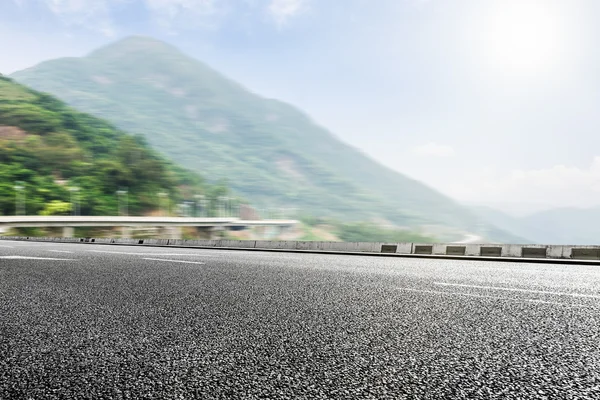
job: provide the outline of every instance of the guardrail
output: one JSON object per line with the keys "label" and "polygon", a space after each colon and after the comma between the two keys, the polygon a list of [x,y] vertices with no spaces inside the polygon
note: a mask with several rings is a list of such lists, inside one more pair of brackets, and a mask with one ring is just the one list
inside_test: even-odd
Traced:
{"label": "guardrail", "polygon": [[346,253],[350,254],[359,253],[389,255],[424,256],[465,259],[472,258],[483,259],[487,258],[502,259],[589,260],[600,260],[600,246],[572,245],[563,245],[469,244],[462,245],[452,244],[398,243],[358,242],[283,241],[251,240],[196,240],[174,239],[136,239],[114,238],[72,238],[0,236],[0,240],[17,240],[51,242],[108,244],[186,247],[286,251]]}

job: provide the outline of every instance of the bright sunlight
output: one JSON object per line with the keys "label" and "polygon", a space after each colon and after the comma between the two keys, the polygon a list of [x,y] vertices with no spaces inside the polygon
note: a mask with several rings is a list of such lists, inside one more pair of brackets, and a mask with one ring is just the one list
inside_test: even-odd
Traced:
{"label": "bright sunlight", "polygon": [[561,60],[564,36],[563,22],[559,10],[549,2],[520,0],[500,2],[499,6],[493,8],[487,17],[482,28],[482,38],[486,60],[494,70],[500,70],[502,74],[519,76],[535,74],[554,66]]}

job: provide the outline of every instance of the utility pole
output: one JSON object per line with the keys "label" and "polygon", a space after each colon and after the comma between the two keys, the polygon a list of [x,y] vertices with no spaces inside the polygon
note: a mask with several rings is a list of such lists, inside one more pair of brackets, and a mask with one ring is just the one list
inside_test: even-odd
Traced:
{"label": "utility pole", "polygon": [[217,199],[217,217],[218,217],[222,218],[224,213],[223,211],[224,207],[224,198],[223,196],[219,196]]}
{"label": "utility pole", "polygon": [[201,208],[202,212],[201,216],[208,217],[209,215],[209,200],[206,199],[205,196],[201,196]]}
{"label": "utility pole", "polygon": [[193,209],[192,206],[193,202],[188,201],[184,201],[185,209],[185,217],[191,217],[193,213]]}
{"label": "utility pole", "polygon": [[202,213],[204,210],[204,196],[202,195],[195,195],[194,197],[196,201],[195,202],[195,217],[200,217],[201,215],[198,211],[200,210]]}
{"label": "utility pole", "polygon": [[23,181],[17,181],[14,187],[16,192],[15,205],[15,215],[26,215],[26,195],[24,191],[25,187]]}
{"label": "utility pole", "polygon": [[168,194],[164,192],[159,192],[161,193],[158,193],[161,211],[161,212],[163,216],[167,216],[167,208],[168,198]]}
{"label": "utility pole", "polygon": [[[127,196],[128,192],[127,190],[119,190],[117,192],[119,203],[119,215],[128,215],[128,200]],[[123,200],[123,195],[124,197],[124,203]]]}
{"label": "utility pole", "polygon": [[238,199],[233,199],[232,208],[232,217],[239,218],[240,216],[240,200]]}
{"label": "utility pole", "polygon": [[79,203],[78,194],[79,188],[77,187],[70,187],[69,190],[71,194],[71,201],[72,215],[76,216],[79,215]]}

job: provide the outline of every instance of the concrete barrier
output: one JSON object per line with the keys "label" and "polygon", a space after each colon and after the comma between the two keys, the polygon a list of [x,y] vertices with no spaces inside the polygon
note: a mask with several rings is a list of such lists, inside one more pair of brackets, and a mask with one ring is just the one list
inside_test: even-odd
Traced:
{"label": "concrete barrier", "polygon": [[600,261],[600,246],[528,245],[509,244],[503,245],[479,244],[463,244],[390,243],[370,242],[326,242],[308,241],[230,240],[194,240],[172,239],[142,239],[120,238],[72,238],[0,236],[0,240],[95,244],[109,244],[153,246],[201,247],[276,250],[307,251],[353,253],[388,254],[443,257],[472,257],[546,259],[583,260]]}
{"label": "concrete barrier", "polygon": [[381,245],[381,253],[397,253],[398,245],[389,245],[383,244],[385,245]]}
{"label": "concrete barrier", "polygon": [[316,246],[314,243],[316,242],[306,241],[298,241],[296,245],[296,250],[316,250]]}
{"label": "concrete barrier", "polygon": [[240,248],[255,248],[256,242],[257,241],[249,240],[224,240],[220,242],[218,247]]}
{"label": "concrete barrier", "polygon": [[293,250],[296,248],[296,241],[276,241],[260,240],[255,241],[250,241],[254,244],[250,248],[264,249],[271,250],[278,250],[282,249]]}
{"label": "concrete barrier", "polygon": [[592,260],[600,260],[600,248],[580,247],[574,247],[571,251],[571,259]]}
{"label": "concrete barrier", "polygon": [[206,247],[215,247],[218,241],[220,240],[192,240],[189,242],[191,246]]}
{"label": "concrete barrier", "polygon": [[412,254],[413,248],[413,243],[398,243],[397,254]]}
{"label": "concrete barrier", "polygon": [[547,258],[547,247],[543,246],[539,246],[541,247],[523,247],[522,249],[521,256],[525,258]]}
{"label": "concrete barrier", "polygon": [[342,243],[338,242],[324,241],[322,242],[312,242],[315,247],[316,245],[315,249],[322,251],[347,251],[347,246],[343,246]]}
{"label": "concrete barrier", "polygon": [[465,256],[466,254],[466,246],[446,246],[446,250],[445,254],[448,255],[461,256]]}
{"label": "concrete barrier", "polygon": [[547,247],[547,253],[546,253],[548,258],[558,259],[567,258],[567,259],[571,257],[571,247],[567,246],[563,246],[551,245]]}
{"label": "concrete barrier", "polygon": [[432,255],[433,253],[433,245],[415,244],[413,247],[413,254],[422,255]]}
{"label": "concrete barrier", "polygon": [[[387,244],[372,242],[374,243],[354,242],[328,242],[328,247],[334,251],[353,252],[375,252],[379,253],[382,252],[382,247],[387,245]],[[390,247],[384,247],[388,249]]]}
{"label": "concrete barrier", "polygon": [[[489,252],[496,253],[497,255],[498,251],[498,247],[500,248],[500,253],[502,257],[521,257],[522,255],[522,250],[523,246],[521,245],[503,245],[497,247],[491,246],[487,246],[488,249],[490,249],[494,248],[494,250],[487,250]],[[498,256],[496,255],[491,255],[494,256]],[[485,255],[488,256],[490,255]]]}
{"label": "concrete barrier", "polygon": [[312,246],[313,246],[315,250],[324,251],[342,251],[340,250],[335,250],[341,248],[336,246],[335,242],[328,242],[322,241],[324,242],[315,241],[317,242],[312,242]]}
{"label": "concrete barrier", "polygon": [[481,246],[480,249],[480,256],[489,257],[501,257],[502,255],[502,247],[500,246]]}
{"label": "concrete barrier", "polygon": [[118,240],[117,238],[115,243],[120,244],[125,244],[129,245],[138,244],[138,240],[140,239],[126,238],[119,238]]}
{"label": "concrete barrier", "polygon": [[445,255],[447,251],[447,245],[443,244],[433,244],[432,247],[431,254],[436,255]]}
{"label": "concrete barrier", "polygon": [[[382,246],[387,244],[375,242],[342,242],[341,244],[343,245],[340,250],[342,251],[355,252],[381,252]],[[398,244],[396,251],[401,251],[401,244]]]}
{"label": "concrete barrier", "polygon": [[480,254],[480,249],[481,245],[477,244],[466,244],[465,247],[465,256],[479,256]]}

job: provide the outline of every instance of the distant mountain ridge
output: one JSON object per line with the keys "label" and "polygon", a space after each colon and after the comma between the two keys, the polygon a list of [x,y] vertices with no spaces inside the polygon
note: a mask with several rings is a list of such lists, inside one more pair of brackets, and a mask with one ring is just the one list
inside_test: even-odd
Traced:
{"label": "distant mountain ridge", "polygon": [[535,243],[542,244],[589,245],[600,245],[600,227],[595,221],[600,221],[600,207],[586,209],[582,208],[570,208],[566,207],[536,212],[523,217],[515,217],[489,207],[475,207],[474,209],[479,215],[502,229],[507,230],[515,234],[528,238]]}
{"label": "distant mountain ridge", "polygon": [[66,58],[49,61],[16,73],[12,77],[39,90],[54,94],[79,109],[107,119],[122,129],[145,136],[153,147],[187,168],[198,171],[208,179],[226,179],[232,188],[256,204],[267,206],[294,206],[317,215],[332,215],[341,219],[361,220],[382,218],[400,227],[439,227],[440,240],[455,239],[464,232],[487,233],[495,241],[519,241],[517,237],[482,222],[472,211],[429,187],[381,165],[358,150],[342,142],[324,128],[318,126],[305,114],[288,104],[256,95],[202,63],[183,54],[175,48],[158,40],[142,37],[130,37],[95,51],[85,58]]}

